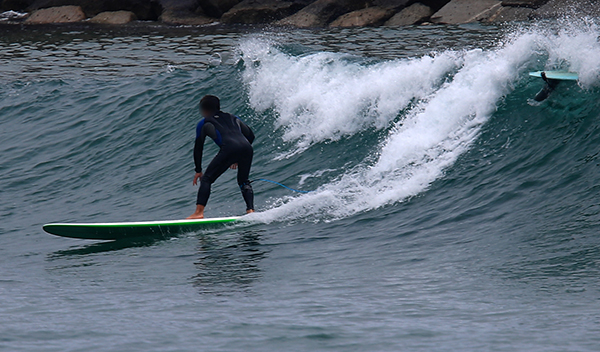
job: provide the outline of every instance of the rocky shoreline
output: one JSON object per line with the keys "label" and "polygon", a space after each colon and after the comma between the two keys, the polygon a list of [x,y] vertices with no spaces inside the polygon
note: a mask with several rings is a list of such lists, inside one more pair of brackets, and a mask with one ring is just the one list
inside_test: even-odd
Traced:
{"label": "rocky shoreline", "polygon": [[304,28],[382,26],[403,26],[433,23],[440,24],[462,24],[476,22],[502,22],[523,21],[571,16],[584,17],[600,17],[600,6],[593,0],[444,0],[288,0],[284,1],[270,0],[109,0],[0,0],[0,23],[26,25],[73,23],[87,23],[118,26],[137,21],[149,21],[171,25],[201,26],[219,23],[226,25],[244,24],[248,25],[260,24]]}

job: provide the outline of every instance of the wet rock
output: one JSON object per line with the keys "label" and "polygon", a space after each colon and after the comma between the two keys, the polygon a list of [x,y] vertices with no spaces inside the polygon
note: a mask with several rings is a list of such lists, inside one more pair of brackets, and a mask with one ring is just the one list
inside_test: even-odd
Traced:
{"label": "wet rock", "polygon": [[90,0],[35,0],[26,10],[33,11],[46,8],[70,5],[76,6],[80,6],[83,10],[87,17],[93,17],[102,12],[113,11],[130,11],[136,14],[136,17],[141,20],[157,20],[162,11],[162,7],[158,1],[154,0],[124,0],[112,1]]}
{"label": "wet rock", "polygon": [[375,6],[350,12],[339,17],[328,26],[333,27],[347,27],[370,26],[377,26],[382,24],[392,16],[396,10]]}
{"label": "wet rock", "polygon": [[493,16],[488,19],[489,22],[505,22],[524,21],[529,20],[534,10],[530,8],[524,7],[514,7],[506,6],[508,7],[503,7]]}
{"label": "wet rock", "polygon": [[163,23],[175,25],[204,25],[218,21],[217,19],[206,16],[199,4],[198,0],[159,0],[162,7],[163,11],[159,18]]}
{"label": "wet rock", "polygon": [[29,18],[24,22],[30,24],[38,24],[61,23],[65,23],[78,22],[84,20],[86,16],[81,7],[77,6],[62,6],[60,7],[56,7],[43,9],[33,12]]}
{"label": "wet rock", "polygon": [[200,14],[195,13],[188,10],[169,9],[164,11],[158,19],[164,23],[175,25],[206,25],[218,21],[217,19],[213,18]]}
{"label": "wet rock", "polygon": [[547,0],[505,0],[503,1],[502,2],[502,6],[507,7],[520,7],[537,8],[542,5],[549,1]]}
{"label": "wet rock", "polygon": [[210,17],[216,18],[220,18],[224,14],[236,5],[242,1],[239,0],[199,0],[199,5],[203,12],[205,14]]}
{"label": "wet rock", "polygon": [[430,7],[420,3],[415,3],[410,6],[404,9],[389,19],[385,24],[387,26],[404,26],[422,23],[423,22],[429,19],[429,18],[433,13],[433,11]]}
{"label": "wet rock", "polygon": [[276,22],[277,25],[291,26],[305,28],[324,27],[332,21],[343,14],[363,8],[365,8],[365,0],[317,0],[293,15]]}
{"label": "wet rock", "polygon": [[566,0],[551,0],[533,12],[532,16],[535,18],[556,18],[572,16],[577,17],[592,16],[596,17],[600,16],[600,8],[596,0],[582,0],[578,1]]}
{"label": "wet rock", "polygon": [[497,0],[452,0],[431,17],[431,21],[435,23],[452,24],[462,24],[483,20],[492,16],[501,9],[501,1]]}
{"label": "wet rock", "polygon": [[268,23],[282,19],[295,13],[303,8],[304,4],[297,2],[289,1],[267,0],[244,0],[232,8],[222,16],[220,22],[228,24],[234,23],[247,24],[255,24]]}
{"label": "wet rock", "polygon": [[115,11],[113,12],[103,12],[90,19],[90,23],[105,24],[116,25],[125,24],[136,20],[137,18],[133,12],[127,11]]}

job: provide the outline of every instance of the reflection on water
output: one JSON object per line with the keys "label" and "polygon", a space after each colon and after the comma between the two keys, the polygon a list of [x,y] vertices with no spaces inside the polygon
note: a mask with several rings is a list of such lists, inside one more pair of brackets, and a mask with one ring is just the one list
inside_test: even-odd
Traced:
{"label": "reflection on water", "polygon": [[223,294],[239,291],[246,291],[254,281],[261,277],[261,271],[259,265],[260,261],[265,258],[268,252],[260,243],[260,237],[264,230],[249,230],[238,233],[233,242],[230,236],[225,237],[205,236],[200,239],[198,251],[200,256],[195,265],[199,273],[192,278],[193,283],[200,293]]}
{"label": "reflection on water", "polygon": [[[48,254],[47,261],[52,263],[51,271],[69,269],[79,272],[81,267],[114,265],[115,261],[129,268],[121,272],[131,272],[132,268],[143,271],[149,268],[135,255],[136,251],[126,251],[133,248],[153,247],[152,251],[160,252],[154,257],[172,264],[172,258],[185,259],[163,273],[156,273],[157,277],[165,278],[171,270],[178,270],[182,265],[187,266],[193,262],[194,268],[193,274],[189,274],[188,281],[202,294],[224,295],[234,292],[247,292],[255,280],[260,279],[262,275],[259,264],[269,251],[266,246],[260,243],[264,230],[252,229],[237,232],[229,230],[214,232],[206,232],[193,237],[174,242],[153,238],[141,238],[118,241],[89,244],[58,251]],[[190,256],[188,244],[190,240],[198,243],[197,249]],[[164,269],[164,264],[156,264]]]}
{"label": "reflection on water", "polygon": [[48,260],[58,259],[63,257],[76,256],[95,254],[106,252],[116,251],[128,248],[139,247],[149,247],[162,239],[157,238],[136,238],[132,239],[127,239],[116,241],[95,243],[83,246],[84,247],[78,247],[65,250],[61,250],[48,254]]}

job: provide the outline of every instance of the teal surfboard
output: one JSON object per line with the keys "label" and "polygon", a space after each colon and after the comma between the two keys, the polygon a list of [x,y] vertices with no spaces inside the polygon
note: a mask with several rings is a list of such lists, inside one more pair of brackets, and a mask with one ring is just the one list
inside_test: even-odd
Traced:
{"label": "teal surfboard", "polygon": [[530,72],[529,75],[533,77],[536,77],[541,78],[542,76],[542,72],[545,72],[546,76],[548,79],[559,80],[568,80],[575,81],[579,80],[578,73],[573,72],[559,71],[538,71],[536,72]]}
{"label": "teal surfboard", "polygon": [[166,237],[177,234],[217,228],[226,224],[240,221],[241,217],[222,217],[220,218],[215,218],[192,220],[179,220],[132,222],[100,223],[53,223],[44,225],[43,230],[49,233],[57,236],[81,239],[100,240],[119,240],[146,237]]}

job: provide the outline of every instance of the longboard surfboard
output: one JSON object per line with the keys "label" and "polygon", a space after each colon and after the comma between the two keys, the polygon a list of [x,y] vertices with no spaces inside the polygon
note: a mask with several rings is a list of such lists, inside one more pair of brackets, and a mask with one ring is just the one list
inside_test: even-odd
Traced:
{"label": "longboard surfboard", "polygon": [[214,218],[191,220],[177,220],[133,222],[97,223],[54,223],[43,225],[43,230],[49,233],[57,236],[81,239],[113,241],[133,238],[148,237],[164,237],[181,233],[217,228],[226,224],[240,221],[241,217],[221,217],[219,218]]}
{"label": "longboard surfboard", "polygon": [[578,73],[573,72],[559,71],[538,71],[536,72],[531,72],[530,71],[529,76],[541,78],[542,76],[542,72],[545,72],[546,76],[548,79],[557,80],[566,80],[575,81],[579,80]]}

